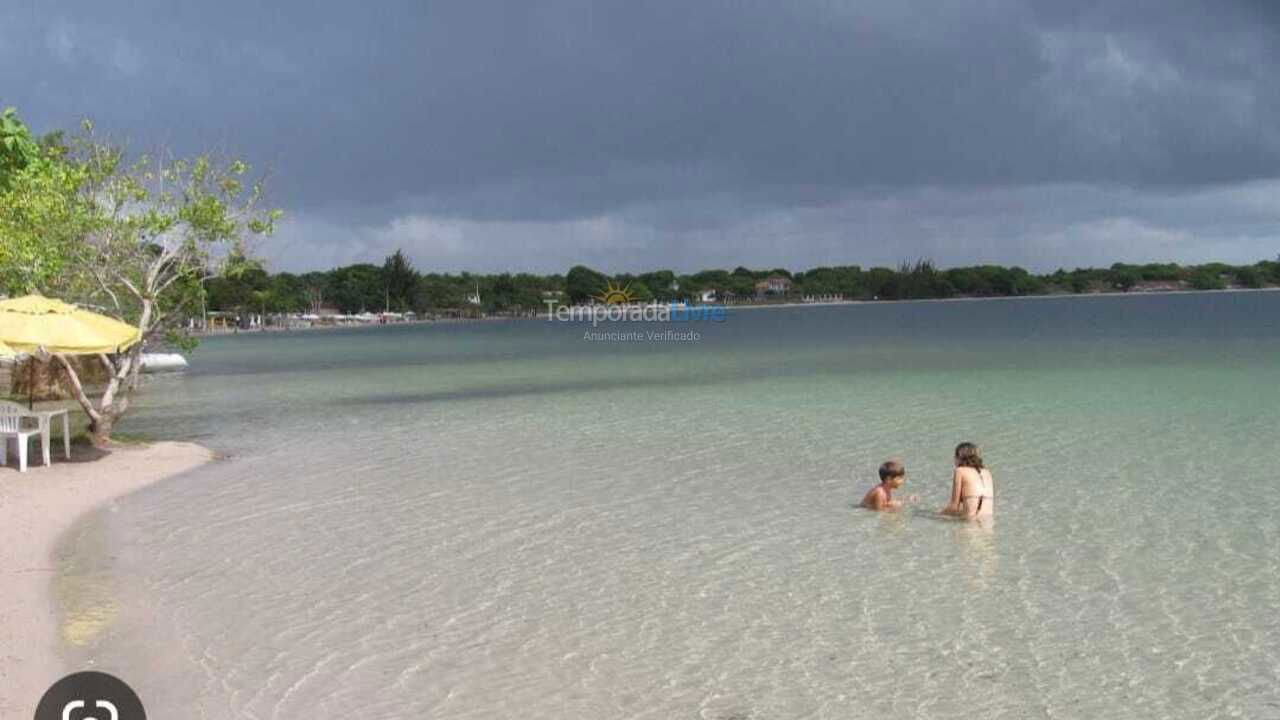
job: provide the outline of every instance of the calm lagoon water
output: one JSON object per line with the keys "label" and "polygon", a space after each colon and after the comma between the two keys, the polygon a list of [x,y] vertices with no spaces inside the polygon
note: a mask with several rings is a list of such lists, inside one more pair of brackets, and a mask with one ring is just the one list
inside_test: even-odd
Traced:
{"label": "calm lagoon water", "polygon": [[[154,718],[735,718],[1280,718],[1280,292],[1194,295],[877,305],[735,311],[722,323],[700,323],[698,342],[585,342],[582,325],[521,321],[221,337],[204,341],[188,374],[153,381],[126,430],[207,443],[231,458],[144,491],[81,524],[64,543],[62,584],[68,622],[104,628],[69,656],[121,674],[139,690]],[[997,524],[984,530],[928,516],[946,500],[952,446],[970,438],[982,445],[997,482]],[[887,517],[854,509],[882,459],[905,459],[915,510]]]}

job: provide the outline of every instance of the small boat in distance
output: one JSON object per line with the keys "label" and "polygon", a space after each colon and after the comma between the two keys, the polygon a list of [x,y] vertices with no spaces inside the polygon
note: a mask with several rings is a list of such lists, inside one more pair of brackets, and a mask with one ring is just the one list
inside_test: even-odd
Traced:
{"label": "small boat in distance", "polygon": [[175,353],[143,353],[141,357],[142,365],[142,371],[146,373],[175,372],[187,369],[189,363],[182,355]]}

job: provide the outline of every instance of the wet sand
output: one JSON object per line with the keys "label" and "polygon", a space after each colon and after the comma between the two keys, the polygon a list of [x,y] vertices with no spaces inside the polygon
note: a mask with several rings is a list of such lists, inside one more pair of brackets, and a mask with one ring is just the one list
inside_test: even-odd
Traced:
{"label": "wet sand", "polygon": [[0,468],[0,599],[0,718],[30,717],[42,693],[65,672],[59,658],[58,614],[51,591],[55,569],[53,553],[59,538],[83,515],[143,487],[194,468],[215,458],[210,450],[195,444],[166,442],[142,446],[120,446],[107,451],[75,446],[71,460],[64,460],[60,443],[56,443],[53,466],[35,464],[25,473],[17,472],[15,452],[9,452],[10,465]]}

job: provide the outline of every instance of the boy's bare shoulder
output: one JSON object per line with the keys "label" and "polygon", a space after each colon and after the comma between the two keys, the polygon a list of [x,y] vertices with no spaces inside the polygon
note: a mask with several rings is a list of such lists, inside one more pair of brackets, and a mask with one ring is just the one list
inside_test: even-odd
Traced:
{"label": "boy's bare shoulder", "polygon": [[862,507],[870,509],[880,509],[884,499],[884,490],[879,484],[867,492],[862,501]]}

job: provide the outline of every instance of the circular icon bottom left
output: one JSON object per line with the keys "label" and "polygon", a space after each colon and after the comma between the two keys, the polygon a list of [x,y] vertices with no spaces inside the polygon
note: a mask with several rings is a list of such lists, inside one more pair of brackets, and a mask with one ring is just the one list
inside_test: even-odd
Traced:
{"label": "circular icon bottom left", "polygon": [[43,695],[36,709],[34,720],[146,720],[145,711],[139,697],[126,683],[109,674],[95,671],[85,671],[69,675],[54,683]]}

